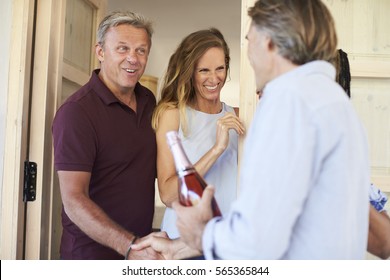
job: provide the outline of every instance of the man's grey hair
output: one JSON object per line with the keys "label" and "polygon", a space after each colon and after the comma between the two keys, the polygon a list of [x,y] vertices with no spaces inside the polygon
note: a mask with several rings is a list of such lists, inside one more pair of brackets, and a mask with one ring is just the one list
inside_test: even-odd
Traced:
{"label": "man's grey hair", "polygon": [[97,33],[97,43],[102,47],[104,46],[106,34],[109,28],[117,26],[124,24],[131,25],[137,28],[145,29],[148,35],[150,46],[153,32],[152,22],[144,16],[140,14],[133,12],[126,12],[114,11],[108,15],[103,19],[99,25]]}

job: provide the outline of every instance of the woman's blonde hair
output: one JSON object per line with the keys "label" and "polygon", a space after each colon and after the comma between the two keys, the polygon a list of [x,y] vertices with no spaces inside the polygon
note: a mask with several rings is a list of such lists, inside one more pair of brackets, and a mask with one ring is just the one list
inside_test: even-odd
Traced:
{"label": "woman's blonde hair", "polygon": [[164,79],[162,87],[160,99],[152,117],[152,126],[155,131],[158,127],[160,115],[168,109],[178,108],[180,113],[180,122],[185,136],[187,132],[187,121],[185,111],[187,105],[194,101],[196,95],[193,80],[193,76],[197,62],[205,54],[208,49],[215,47],[220,48],[224,51],[226,68],[228,74],[230,59],[229,48],[223,36],[219,30],[215,28],[209,28],[211,29],[197,31],[185,37],[176,50],[170,58],[167,70]]}

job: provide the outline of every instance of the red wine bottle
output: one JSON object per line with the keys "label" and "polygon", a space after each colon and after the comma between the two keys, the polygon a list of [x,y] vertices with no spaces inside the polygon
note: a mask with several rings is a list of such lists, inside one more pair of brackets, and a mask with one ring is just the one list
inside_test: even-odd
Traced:
{"label": "red wine bottle", "polygon": [[[182,145],[181,140],[178,135],[177,131],[170,131],[166,133],[167,141],[170,147],[172,154],[174,158],[175,165],[179,183],[178,181],[179,200],[182,205],[187,206],[193,206],[200,202],[201,197],[205,188],[206,188],[207,184],[201,176],[197,172],[192,164],[189,160],[184,150]],[[213,196],[212,203],[212,209],[214,217],[218,216],[222,216],[220,210],[214,197]]]}

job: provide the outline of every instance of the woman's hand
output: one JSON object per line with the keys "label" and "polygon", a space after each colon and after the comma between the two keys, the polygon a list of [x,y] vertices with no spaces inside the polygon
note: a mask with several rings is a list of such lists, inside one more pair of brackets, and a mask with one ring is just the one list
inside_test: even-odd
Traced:
{"label": "woman's hand", "polygon": [[245,133],[245,129],[242,123],[238,117],[235,114],[231,113],[226,113],[224,116],[217,121],[216,142],[213,148],[214,150],[217,154],[221,154],[224,152],[228,145],[229,141],[229,130],[234,129],[239,135],[243,135]]}

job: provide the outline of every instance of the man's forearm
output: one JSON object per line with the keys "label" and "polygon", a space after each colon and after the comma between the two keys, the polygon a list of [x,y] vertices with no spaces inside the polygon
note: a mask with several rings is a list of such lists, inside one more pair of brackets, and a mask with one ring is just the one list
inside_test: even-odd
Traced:
{"label": "man's forearm", "polygon": [[125,255],[127,249],[134,237],[132,233],[128,232],[108,217],[108,216],[101,208],[88,198],[80,198],[72,201],[65,209],[66,212],[69,217],[84,233],[97,242],[103,245],[111,248],[120,254]]}

